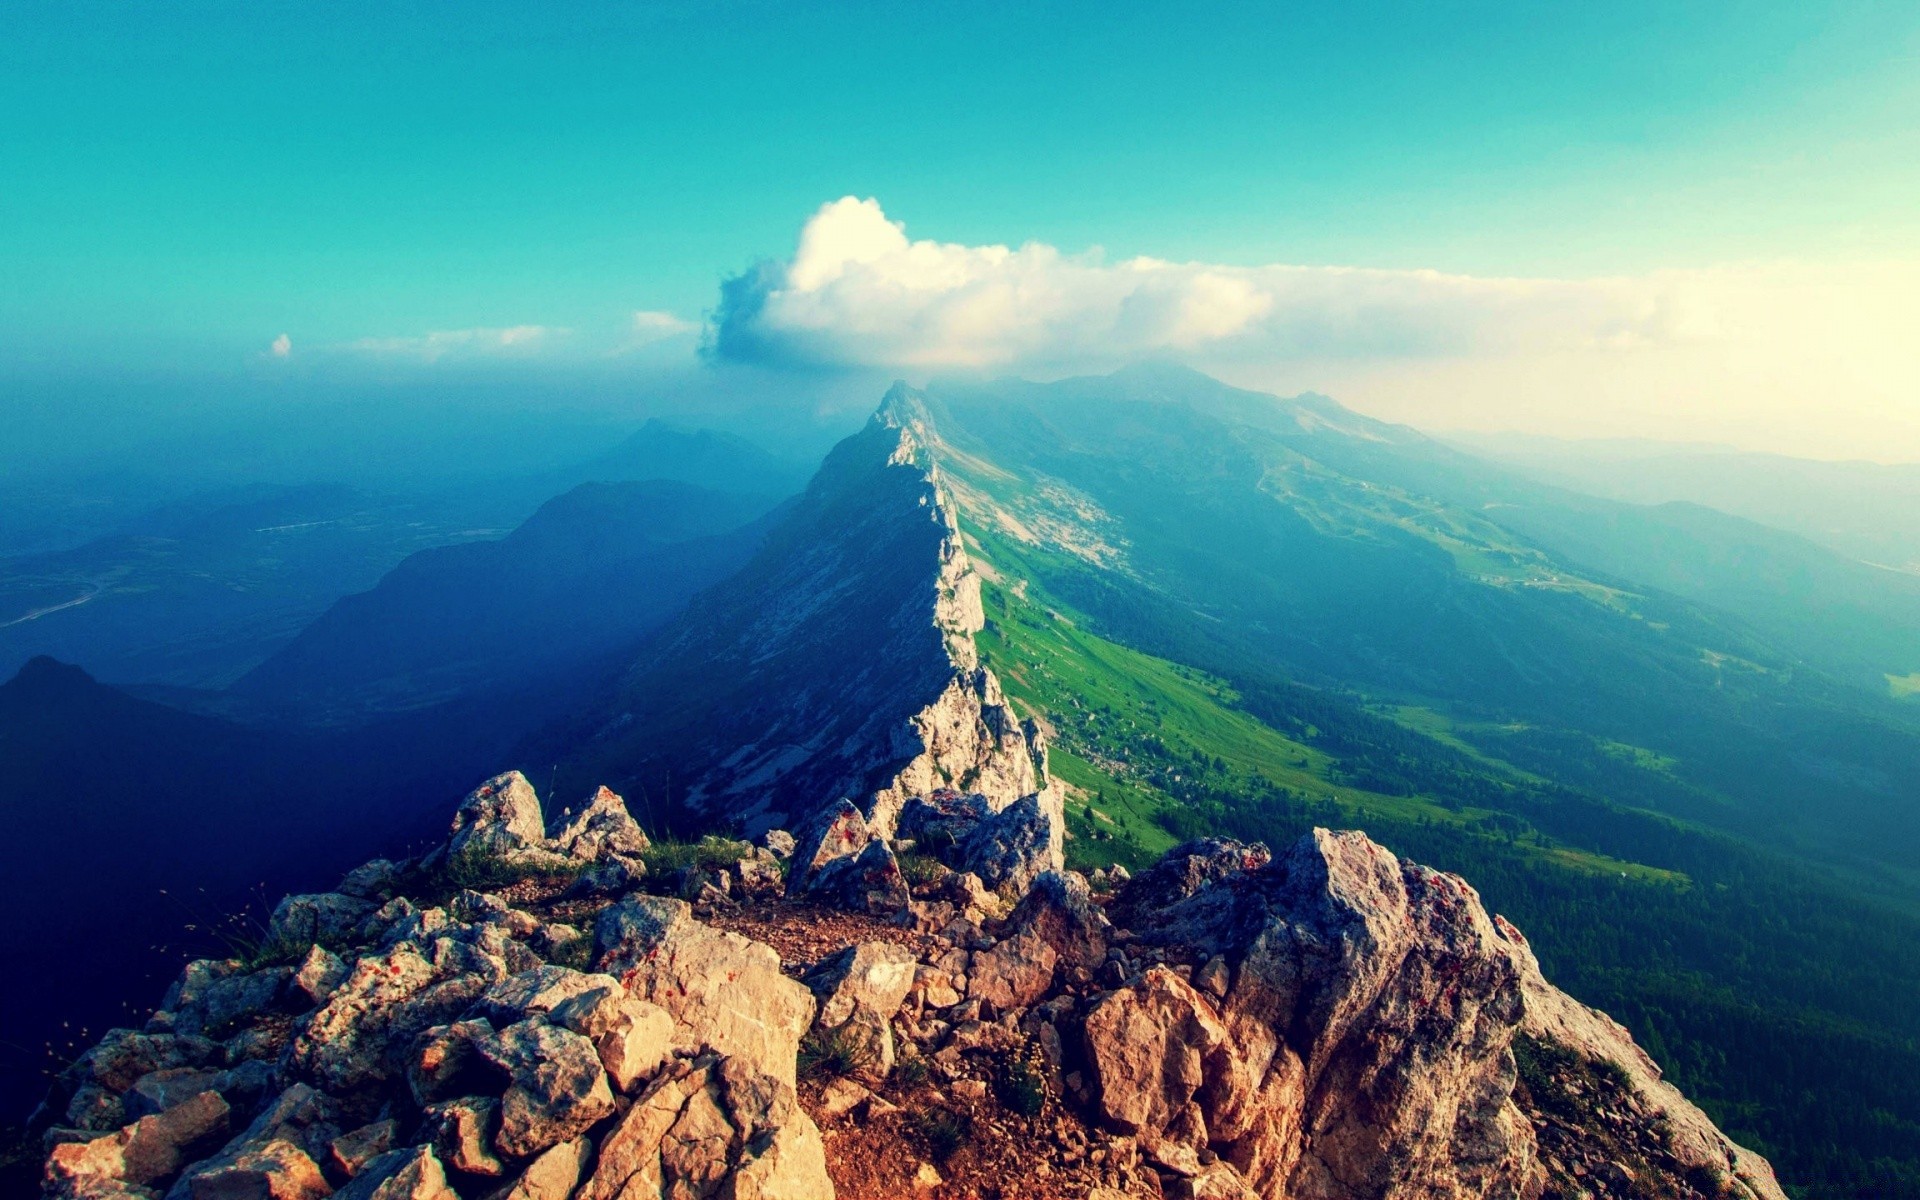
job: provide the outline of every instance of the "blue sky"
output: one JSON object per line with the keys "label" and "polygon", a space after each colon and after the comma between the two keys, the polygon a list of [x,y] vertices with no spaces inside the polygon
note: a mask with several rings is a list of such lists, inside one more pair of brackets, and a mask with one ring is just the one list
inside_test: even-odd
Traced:
{"label": "blue sky", "polygon": [[1041,242],[1066,252],[1254,267],[1274,263],[1582,280],[1782,261],[1824,269],[1920,259],[1920,12],[1910,3],[1177,5],[781,5],[44,3],[14,0],[0,62],[0,371],[61,374],[118,369],[230,370],[284,332],[295,350],[396,344],[435,333],[539,326],[611,346],[638,309],[698,322],[717,305],[719,282],[760,258],[792,256],[800,225],[829,200],[873,196],[916,237],[969,246]]}

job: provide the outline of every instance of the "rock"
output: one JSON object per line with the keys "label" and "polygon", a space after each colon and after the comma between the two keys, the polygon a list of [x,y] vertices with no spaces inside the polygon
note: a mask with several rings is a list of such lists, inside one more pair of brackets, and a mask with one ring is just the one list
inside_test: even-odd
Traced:
{"label": "rock", "polygon": [[1259,870],[1271,862],[1271,854],[1263,844],[1248,844],[1226,839],[1211,838],[1189,841],[1173,848],[1137,879],[1128,880],[1122,867],[1115,867],[1108,875],[1123,885],[1106,912],[1112,921],[1123,927],[1140,931],[1153,925],[1157,915],[1214,883],[1238,873]]}
{"label": "rock", "polygon": [[417,1035],[410,1050],[407,1066],[408,1085],[415,1103],[425,1107],[451,1097],[462,1095],[486,1085],[491,1067],[479,1051],[479,1042],[494,1035],[494,1028],[487,1020],[478,1019],[431,1027]]}
{"label": "rock", "polygon": [[193,1176],[189,1193],[193,1200],[320,1200],[332,1191],[319,1167],[303,1148],[288,1140],[274,1139],[244,1146],[223,1164]]}
{"label": "rock", "polygon": [[340,945],[352,939],[367,916],[375,911],[377,906],[366,900],[339,893],[320,893],[288,896],[279,901],[269,921],[268,936],[270,943],[290,947],[303,947],[317,943]]}
{"label": "rock", "polygon": [[1064,818],[1062,794],[1055,787],[1026,796],[974,827],[963,844],[961,855],[965,869],[978,875],[988,887],[1019,893],[1024,891],[1041,872],[1062,870],[1063,864]]}
{"label": "rock", "polygon": [[573,858],[585,861],[595,861],[615,855],[637,857],[650,847],[650,840],[631,815],[624,799],[605,787],[600,787],[576,815],[562,825],[549,839],[556,850]]}
{"label": "rock", "polygon": [[121,1098],[125,1118],[130,1121],[165,1111],[175,1105],[207,1091],[220,1091],[215,1082],[221,1073],[195,1068],[182,1067],[151,1072],[137,1080]]}
{"label": "rock", "polygon": [[851,802],[843,799],[823,810],[801,835],[788,873],[787,892],[790,896],[805,896],[854,911],[890,913],[904,909],[913,899],[886,840],[877,836]]}
{"label": "rock", "polygon": [[992,813],[987,796],[979,793],[963,794],[949,788],[940,788],[924,796],[914,796],[905,801],[896,822],[895,839],[913,839],[919,848],[952,865],[959,849],[978,825]]}
{"label": "rock", "polygon": [[587,1138],[582,1137],[553,1146],[539,1155],[505,1193],[503,1200],[567,1200],[580,1180],[591,1145]]}
{"label": "rock", "polygon": [[1174,1200],[1258,1200],[1257,1194],[1248,1188],[1245,1182],[1230,1164],[1217,1161],[1188,1177],[1177,1179],[1167,1193]]}
{"label": "rock", "polygon": [[1008,919],[1008,929],[1031,931],[1054,949],[1059,960],[1067,966],[1094,970],[1105,960],[1111,926],[1103,911],[1093,903],[1087,881],[1076,873],[1049,870],[1037,876],[1027,892]]}
{"label": "rock", "polygon": [[[1199,1130],[1256,1194],[1364,1194],[1387,1199],[1521,1194],[1535,1169],[1533,1129],[1512,1103],[1511,1038],[1523,1011],[1514,943],[1496,927],[1464,882],[1399,860],[1361,835],[1316,830],[1277,860],[1231,843],[1189,844],[1129,885],[1125,900],[1172,900],[1140,915],[1148,944],[1172,944],[1239,963],[1218,1015],[1228,1034],[1219,1051],[1201,1051],[1206,1077],[1188,1117],[1176,1117],[1161,1135],[1170,1146],[1201,1144],[1182,1130]],[[1115,1071],[1101,1073],[1102,1092],[1146,1097],[1120,1113],[1151,1131],[1164,1110],[1170,1073],[1151,1070],[1160,1057],[1126,1068],[1115,1050]],[[1149,971],[1157,1001],[1141,990],[1132,1021],[1151,1031],[1156,1013],[1191,1012],[1188,1037],[1210,1044],[1209,1002],[1171,976]]]}
{"label": "rock", "polygon": [[401,887],[405,876],[405,868],[393,861],[382,858],[372,860],[350,871],[334,890],[339,893],[376,904],[383,903],[392,897]]}
{"label": "rock", "polygon": [[1231,984],[1231,973],[1223,956],[1216,954],[1207,961],[1195,975],[1194,982],[1199,988],[1217,1000],[1225,997]]}
{"label": "rock", "polygon": [[610,985],[577,995],[552,1011],[549,1019],[591,1039],[616,1090],[628,1093],[654,1073],[671,1055],[675,1040],[675,1023],[666,1010],[650,1003],[630,998],[618,982],[609,979]]}
{"label": "rock", "polygon": [[397,1136],[397,1123],[391,1118],[361,1126],[334,1139],[328,1148],[328,1163],[336,1175],[350,1178],[358,1174],[368,1162],[392,1149]]}
{"label": "rock", "polygon": [[489,1177],[500,1177],[507,1170],[492,1148],[498,1125],[499,1101],[489,1096],[467,1096],[426,1107],[419,1136],[430,1144],[443,1165],[459,1172]]}
{"label": "rock", "polygon": [[475,1042],[481,1056],[508,1075],[512,1082],[500,1103],[500,1122],[495,1144],[501,1152],[516,1157],[529,1156],[575,1137],[615,1110],[606,1075],[593,1044],[584,1037],[535,1016]]}
{"label": "rock", "polygon": [[1090,1008],[1084,1020],[1083,1039],[1097,1090],[1099,1115],[1112,1128],[1137,1137],[1150,1156],[1173,1169],[1191,1174],[1199,1169],[1198,1151],[1206,1147],[1209,1133],[1194,1100],[1204,1085],[1230,1077],[1233,1067],[1225,1049],[1230,1035],[1219,1015],[1205,998],[1163,965],[1150,968],[1137,984],[1105,995]]}
{"label": "rock", "polygon": [[172,1010],[171,1030],[179,1035],[225,1037],[238,1025],[275,1005],[292,973],[287,967],[248,971],[237,961],[198,960],[187,965],[169,994],[166,1007]]}
{"label": "rock", "polygon": [[793,834],[786,830],[777,828],[764,831],[755,841],[755,844],[763,847],[778,859],[783,860],[791,858],[795,851],[796,842]]}
{"label": "rock", "polygon": [[945,1181],[936,1168],[930,1163],[922,1161],[916,1168],[912,1183],[916,1190],[933,1190],[942,1186]]}
{"label": "rock", "polygon": [[1586,1061],[1610,1063],[1631,1093],[1637,1121],[1659,1130],[1661,1147],[1685,1172],[1734,1183],[1745,1192],[1728,1190],[1742,1199],[1781,1200],[1783,1193],[1768,1161],[1733,1142],[1675,1088],[1661,1078],[1658,1066],[1634,1043],[1628,1031],[1605,1014],[1585,1006],[1549,984],[1542,976],[1536,957],[1523,936],[1497,916],[1493,922],[1516,948],[1524,1010],[1520,1028],[1525,1034],[1563,1049]]}
{"label": "rock", "polygon": [[865,1087],[850,1079],[842,1078],[831,1081],[823,1090],[820,1102],[820,1113],[828,1119],[836,1119],[847,1114],[871,1098],[873,1094]]}
{"label": "rock", "polygon": [[430,1148],[422,1145],[390,1151],[368,1162],[360,1174],[334,1194],[336,1200],[460,1200],[448,1184],[443,1166]]}
{"label": "rock", "polygon": [[826,1171],[824,1144],[815,1125],[796,1102],[792,1087],[735,1059],[707,1056],[655,1079],[602,1141],[592,1175],[576,1194],[578,1200],[608,1200],[636,1196],[707,1196],[800,1200],[831,1200],[834,1190]]}
{"label": "rock", "polygon": [[493,980],[462,969],[477,964],[471,959],[439,968],[410,943],[402,943],[383,954],[364,956],[294,1038],[289,1063],[297,1077],[307,1077],[329,1091],[350,1092],[396,1077],[404,1068],[404,1055],[416,1033],[461,1014]]}
{"label": "rock", "polygon": [[470,1015],[484,1018],[501,1027],[535,1015],[543,1015],[583,994],[620,986],[612,976],[586,973],[559,966],[542,965],[511,976],[488,988],[471,1010]]}
{"label": "rock", "polygon": [[218,1093],[209,1090],[170,1106],[166,1111],[146,1116],[110,1135],[53,1146],[44,1169],[49,1192],[79,1190],[89,1178],[142,1186],[171,1175],[191,1159],[191,1150],[225,1134],[231,1108]]}
{"label": "rock", "polygon": [[347,974],[348,968],[338,956],[315,943],[296,967],[291,980],[291,987],[311,1005],[318,1006],[325,1003]]}
{"label": "rock", "polygon": [[918,960],[906,949],[889,942],[862,942],[827,958],[805,978],[820,1003],[817,1025],[858,1039],[866,1053],[859,1071],[876,1082],[883,1081],[894,1065],[895,1051],[892,1021],[913,986]]}
{"label": "rock", "polygon": [[544,828],[538,797],[531,785],[519,771],[511,771],[486,781],[466,797],[456,811],[447,848],[449,856],[457,858],[469,854],[498,855],[535,846],[543,840]]}
{"label": "rock", "polygon": [[633,897],[604,911],[596,923],[595,937],[600,969],[615,975],[633,996],[659,1006],[673,1018],[678,1044],[692,1050],[710,1047],[792,1087],[798,1043],[813,1021],[815,1004],[810,990],[781,973],[779,956],[769,947],[730,932],[717,931],[694,920],[687,903],[659,897]]}
{"label": "rock", "polygon": [[999,942],[989,949],[974,954],[968,978],[968,997],[983,1000],[1002,1011],[1029,1007],[1044,996],[1052,986],[1057,959],[1056,951],[1035,932],[1027,930]]}

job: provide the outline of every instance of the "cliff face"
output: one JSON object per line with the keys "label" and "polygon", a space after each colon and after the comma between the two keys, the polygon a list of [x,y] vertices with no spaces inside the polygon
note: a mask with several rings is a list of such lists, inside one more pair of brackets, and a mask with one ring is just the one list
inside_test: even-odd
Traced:
{"label": "cliff face", "polygon": [[1045,787],[1042,752],[1005,703],[996,679],[980,665],[971,640],[982,624],[978,578],[961,544],[948,498],[920,437],[913,398],[898,387],[864,430],[834,449],[795,510],[742,573],[700,597],[629,671],[614,701],[597,715],[586,750],[573,756],[581,778],[604,776],[701,822],[729,821],[748,831],[803,821],[844,796],[887,833],[906,798],[942,787],[982,795],[995,812]]}
{"label": "cliff face", "polygon": [[[115,1030],[67,1071],[43,1111],[46,1194],[56,1200],[206,1200],[237,1196],[354,1200],[985,1197],[1250,1197],[1331,1200],[1581,1197],[1784,1200],[1765,1161],[1732,1144],[1670,1087],[1621,1028],[1546,984],[1525,941],[1457,878],[1401,861],[1360,834],[1317,830],[1277,857],[1262,846],[1210,840],[1182,845],[1137,879],[1029,871],[990,892],[978,873],[936,865],[882,913],[781,899],[792,838],[709,844],[696,860],[652,848],[618,796],[603,790],[549,825],[525,779],[511,774],[487,782],[459,807],[447,843],[418,861],[367,863],[331,893],[286,898],[253,958],[191,963],[142,1030]],[[1005,815],[940,792],[910,800],[900,818],[916,828],[994,828]],[[946,847],[991,874],[1034,855],[1013,838],[989,854],[971,834]]]}

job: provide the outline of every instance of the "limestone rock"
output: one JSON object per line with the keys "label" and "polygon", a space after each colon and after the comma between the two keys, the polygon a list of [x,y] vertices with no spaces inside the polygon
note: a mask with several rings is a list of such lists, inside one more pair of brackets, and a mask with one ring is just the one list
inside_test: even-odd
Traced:
{"label": "limestone rock", "polygon": [[456,857],[472,853],[498,855],[535,846],[543,840],[544,826],[537,794],[524,776],[519,771],[511,771],[488,780],[468,795],[456,811],[447,848],[449,855]]}
{"label": "limestone rock", "polygon": [[347,966],[337,955],[315,943],[294,970],[291,982],[292,988],[312,1006],[323,1005],[347,974]]}
{"label": "limestone rock", "polygon": [[1099,1115],[1112,1127],[1137,1137],[1150,1156],[1172,1168],[1191,1174],[1199,1170],[1198,1151],[1206,1146],[1208,1135],[1203,1114],[1193,1101],[1204,1085],[1231,1077],[1228,1029],[1210,1003],[1169,969],[1155,965],[1134,985],[1107,994],[1088,1011],[1083,1028],[1086,1051],[1098,1088]]}
{"label": "limestone rock", "polygon": [[978,875],[988,887],[1021,893],[1043,872],[1062,870],[1064,861],[1063,852],[1064,827],[1063,797],[1056,787],[1027,795],[975,826],[964,841],[961,853],[965,869]]}
{"label": "limestone rock", "polygon": [[905,908],[912,898],[887,840],[878,836],[854,805],[843,799],[828,807],[801,833],[787,879],[788,895],[809,897],[857,911],[896,912]]}
{"label": "limestone rock", "polygon": [[174,1174],[189,1157],[189,1149],[225,1134],[231,1109],[218,1093],[209,1090],[176,1104],[165,1111],[141,1118],[116,1133],[86,1141],[70,1142],[53,1147],[44,1170],[49,1192],[75,1191],[88,1177],[141,1186]]}
{"label": "limestone rock", "polygon": [[983,1000],[1002,1011],[1029,1007],[1044,996],[1052,985],[1058,956],[1052,946],[1033,931],[1022,931],[997,943],[989,949],[974,954],[969,974],[968,998]]}
{"label": "limestone rock", "polygon": [[913,986],[918,960],[906,949],[889,942],[862,942],[827,958],[805,980],[821,1003],[816,1023],[823,1029],[840,1030],[840,1036],[857,1039],[863,1051],[861,1072],[878,1083],[891,1071],[896,1057],[892,1022]]}
{"label": "limestone rock", "polygon": [[443,1166],[430,1148],[423,1145],[391,1151],[367,1163],[362,1172],[335,1194],[336,1200],[460,1200],[448,1184]]}
{"label": "limestone rock", "polygon": [[610,908],[597,921],[595,935],[600,969],[615,975],[633,996],[659,1006],[672,1017],[680,1044],[690,1049],[712,1048],[792,1087],[798,1043],[812,1022],[815,1005],[809,989],[781,973],[779,957],[771,948],[733,933],[717,931],[694,920],[686,902],[656,897],[634,897]]}
{"label": "limestone rock", "polygon": [[588,1138],[581,1137],[551,1147],[535,1158],[505,1194],[502,1200],[567,1200],[579,1182],[591,1147]]}
{"label": "limestone rock", "polygon": [[643,1195],[709,1195],[770,1200],[831,1200],[834,1190],[826,1171],[824,1142],[787,1083],[759,1073],[737,1059],[707,1056],[655,1079],[602,1141],[591,1178],[577,1191],[578,1200],[604,1200]]}
{"label": "limestone rock", "polygon": [[390,1118],[365,1125],[338,1136],[329,1144],[328,1161],[333,1172],[338,1176],[350,1178],[358,1174],[368,1162],[392,1149],[397,1136],[397,1122]]}
{"label": "limestone rock", "polygon": [[329,1194],[331,1189],[319,1167],[303,1148],[288,1140],[273,1139],[247,1145],[222,1165],[196,1175],[190,1184],[192,1200],[316,1200]]}
{"label": "limestone rock", "polygon": [[432,1147],[443,1165],[463,1173],[491,1177],[503,1176],[506,1168],[492,1150],[498,1124],[499,1102],[491,1096],[469,1096],[428,1106],[423,1113],[421,1135]]}
{"label": "limestone rock", "polygon": [[593,1044],[584,1037],[534,1016],[476,1042],[480,1056],[508,1075],[512,1082],[501,1101],[499,1129],[494,1142],[503,1153],[516,1157],[529,1156],[573,1138],[615,1110],[606,1075]]}
{"label": "limestone rock", "polygon": [[268,932],[270,941],[287,946],[304,946],[319,943],[330,945],[342,944],[353,937],[364,920],[377,906],[366,900],[335,892],[287,896],[280,901],[270,918]]}
{"label": "limestone rock", "polygon": [[591,1039],[616,1090],[628,1093],[650,1076],[671,1056],[675,1039],[675,1024],[664,1008],[628,996],[621,984],[608,978],[609,984],[575,996],[553,1010],[549,1019]]}
{"label": "limestone rock", "polygon": [[649,848],[650,842],[645,833],[631,815],[624,799],[605,787],[600,787],[579,812],[558,829],[550,839],[555,849],[573,858],[585,861],[595,861],[615,855],[636,857]]}
{"label": "limestone rock", "polygon": [[1075,872],[1048,871],[1039,875],[1008,919],[1009,929],[1031,931],[1054,949],[1061,962],[1093,971],[1105,960],[1112,927],[1104,912],[1094,903],[1086,880]]}

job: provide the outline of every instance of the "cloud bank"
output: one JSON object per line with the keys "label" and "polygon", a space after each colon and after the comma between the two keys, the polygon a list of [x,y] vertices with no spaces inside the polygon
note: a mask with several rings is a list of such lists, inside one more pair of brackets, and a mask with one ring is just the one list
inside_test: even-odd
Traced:
{"label": "cloud bank", "polygon": [[556,342],[568,334],[568,330],[538,325],[521,325],[501,328],[481,328],[435,331],[416,336],[362,338],[347,344],[347,349],[362,354],[432,363],[450,359],[534,357],[550,350]]}
{"label": "cloud bank", "polygon": [[1108,264],[1097,252],[1072,256],[1046,244],[969,246],[908,238],[903,224],[889,219],[877,201],[849,196],[822,206],[805,225],[791,260],[765,263],[725,282],[707,334],[707,352],[718,359],[784,365],[915,368],[1005,368],[1098,365],[1166,353],[1220,359],[1429,357],[1536,349],[1628,348],[1683,340],[1709,332],[1683,289],[1656,278],[1571,280],[1472,277],[1431,271],[1277,265],[1244,267],[1135,258]]}

